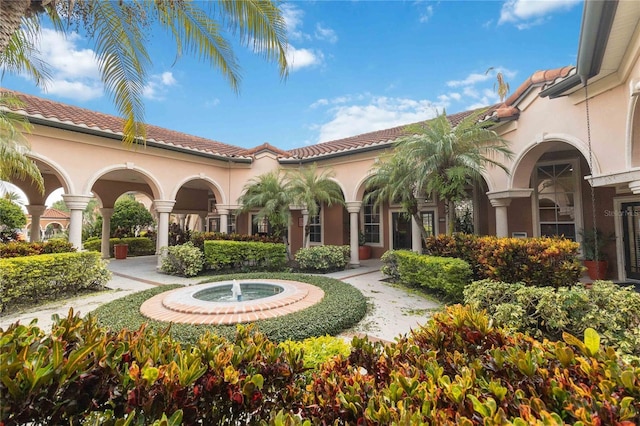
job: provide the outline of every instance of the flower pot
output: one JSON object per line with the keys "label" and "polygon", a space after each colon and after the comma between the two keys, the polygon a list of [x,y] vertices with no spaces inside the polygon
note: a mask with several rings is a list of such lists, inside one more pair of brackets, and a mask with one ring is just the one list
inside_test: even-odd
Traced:
{"label": "flower pot", "polygon": [[609,264],[605,261],[584,260],[584,265],[587,269],[589,277],[593,280],[602,280],[606,278],[607,269]]}
{"label": "flower pot", "polygon": [[371,247],[366,245],[361,245],[363,246],[359,246],[359,260],[366,260],[371,258],[371,255],[372,251]]}
{"label": "flower pot", "polygon": [[128,244],[115,244],[114,247],[114,255],[115,259],[120,260],[126,259],[127,258],[128,250]]}

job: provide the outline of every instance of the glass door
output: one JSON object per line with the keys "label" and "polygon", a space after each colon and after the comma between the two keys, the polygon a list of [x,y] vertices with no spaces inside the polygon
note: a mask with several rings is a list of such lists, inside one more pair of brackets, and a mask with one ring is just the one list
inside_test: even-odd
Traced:
{"label": "glass door", "polygon": [[393,244],[392,248],[395,250],[404,249],[411,250],[411,219],[399,212],[392,212],[392,238]]}
{"label": "glass door", "polygon": [[630,279],[640,280],[640,202],[624,203],[621,206],[621,216],[623,220],[623,237],[625,264],[626,277]]}

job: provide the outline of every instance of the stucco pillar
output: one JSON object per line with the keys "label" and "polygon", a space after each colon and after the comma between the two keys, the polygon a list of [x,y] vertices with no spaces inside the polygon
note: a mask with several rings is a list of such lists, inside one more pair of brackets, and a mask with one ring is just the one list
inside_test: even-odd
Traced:
{"label": "stucco pillar", "polygon": [[169,216],[175,203],[175,200],[153,200],[154,208],[158,214],[157,243],[157,249],[156,253],[158,256],[158,268],[160,268],[162,261],[162,257],[166,254],[163,249],[163,248],[168,246],[169,230]]}
{"label": "stucco pillar", "polygon": [[202,232],[206,232],[206,228],[207,214],[205,213],[197,215],[199,216],[199,231]]}
{"label": "stucco pillar", "polygon": [[220,222],[220,229],[219,231],[224,234],[226,234],[228,229],[228,225],[229,211],[228,209],[221,208],[217,208],[218,214],[219,212]]}
{"label": "stucco pillar", "polygon": [[418,223],[412,215],[411,221],[412,243],[412,251],[418,253],[422,253],[422,243],[421,226],[423,225]]}
{"label": "stucco pillar", "polygon": [[360,267],[359,252],[359,237],[358,218],[360,211],[362,202],[358,201],[353,202],[347,202],[346,205],[350,218],[350,265],[353,267]]}
{"label": "stucco pillar", "polygon": [[176,214],[177,217],[180,230],[185,231],[185,224],[186,214]]}
{"label": "stucco pillar", "polygon": [[42,205],[25,205],[26,209],[31,216],[31,226],[30,230],[31,234],[30,241],[33,242],[37,242],[41,240],[41,234],[40,219],[42,215],[46,209],[46,206]]}
{"label": "stucco pillar", "polygon": [[82,213],[93,197],[86,195],[63,195],[62,198],[71,212],[71,216],[69,222],[69,241],[73,246],[79,250],[82,249]]}
{"label": "stucco pillar", "polygon": [[101,240],[101,252],[102,258],[106,259],[110,258],[110,225],[111,219],[115,208],[101,208],[99,209],[103,219],[102,221]]}
{"label": "stucco pillar", "polygon": [[510,204],[511,200],[510,198],[502,198],[498,199],[490,199],[491,205],[495,208],[496,224],[496,237],[509,237],[508,222],[508,213],[507,208]]}

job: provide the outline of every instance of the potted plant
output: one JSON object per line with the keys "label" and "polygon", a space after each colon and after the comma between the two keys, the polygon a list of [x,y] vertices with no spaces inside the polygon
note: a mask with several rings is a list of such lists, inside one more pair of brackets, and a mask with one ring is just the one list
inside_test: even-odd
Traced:
{"label": "potted plant", "polygon": [[582,253],[584,257],[584,265],[587,269],[589,277],[594,280],[600,280],[605,279],[608,267],[608,263],[604,251],[607,245],[612,241],[612,237],[604,235],[600,230],[592,228],[585,228],[580,233],[582,240]]}
{"label": "potted plant", "polygon": [[359,259],[362,260],[370,259],[371,257],[371,247],[366,245],[366,238],[363,232],[359,232]]}

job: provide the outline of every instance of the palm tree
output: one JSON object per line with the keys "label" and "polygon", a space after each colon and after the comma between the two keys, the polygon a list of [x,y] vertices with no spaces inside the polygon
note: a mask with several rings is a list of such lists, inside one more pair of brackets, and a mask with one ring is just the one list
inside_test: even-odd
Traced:
{"label": "palm tree", "polygon": [[[509,83],[504,80],[504,75],[500,70],[496,74],[496,81],[493,87],[494,91],[498,94],[501,104],[510,90]],[[494,69],[494,67],[489,67],[485,73],[486,75]]]}
{"label": "palm tree", "polygon": [[[468,185],[481,179],[482,174],[489,165],[499,167],[509,174],[508,169],[494,157],[511,158],[513,154],[509,149],[505,140],[501,138],[485,124],[478,121],[485,111],[477,111],[465,117],[458,125],[453,126],[444,112],[432,120],[407,127],[407,132],[412,135],[396,139],[394,152],[387,160],[378,163],[367,185],[372,189],[371,196],[377,202],[385,200],[402,204],[404,211],[420,223],[421,219],[418,210],[418,199],[434,194],[445,203],[449,223],[448,234],[453,233],[455,221],[455,202],[465,197]],[[426,232],[421,226],[423,239],[427,236]]]}
{"label": "palm tree", "polygon": [[257,176],[248,182],[244,187],[244,194],[239,198],[239,202],[242,206],[237,213],[245,213],[255,209],[259,209],[254,219],[256,223],[261,223],[265,218],[269,221],[273,235],[282,239],[287,251],[287,257],[290,261],[290,253],[287,236],[288,229],[291,218],[290,209],[290,205],[292,201],[285,177],[279,170]]}
{"label": "palm tree", "polygon": [[[98,0],[0,0],[0,65],[15,64],[37,70],[38,66],[17,56],[26,50],[20,45],[34,40],[40,30],[39,15],[46,14],[58,29],[67,30],[71,27],[82,27],[95,42],[95,49],[102,80],[120,113],[124,116],[123,141],[127,144],[145,140],[143,93],[144,87],[152,62],[147,50],[148,35],[145,31],[153,22],[174,37],[178,56],[189,54],[203,60],[219,70],[237,93],[240,81],[239,66],[231,45],[222,34],[222,26],[239,36],[242,42],[270,61],[277,61],[281,77],[285,78],[289,72],[286,57],[286,28],[284,18],[276,1],[238,0],[223,0],[200,3],[189,1],[155,0],[108,1]],[[29,36],[19,36],[25,27],[30,31]]]}
{"label": "palm tree", "polygon": [[29,131],[31,127],[30,123],[23,117],[9,112],[5,112],[5,109],[11,109],[20,107],[21,103],[16,97],[8,93],[2,93],[0,96],[0,180],[4,181],[8,181],[14,178],[25,179],[29,179],[34,183],[41,193],[44,193],[44,182],[41,174],[36,164],[30,159],[26,155],[29,149],[29,144],[24,135],[24,131]]}
{"label": "palm tree", "polygon": [[[294,203],[304,207],[308,212],[309,218],[316,217],[319,213],[321,203],[330,206],[335,203],[343,205],[344,201],[343,195],[338,185],[330,179],[335,175],[331,169],[325,169],[318,175],[317,164],[313,163],[311,167],[305,167],[288,173],[289,183],[289,189]],[[311,228],[309,219],[304,228],[304,234],[303,247],[308,248],[310,243],[309,239]]]}

